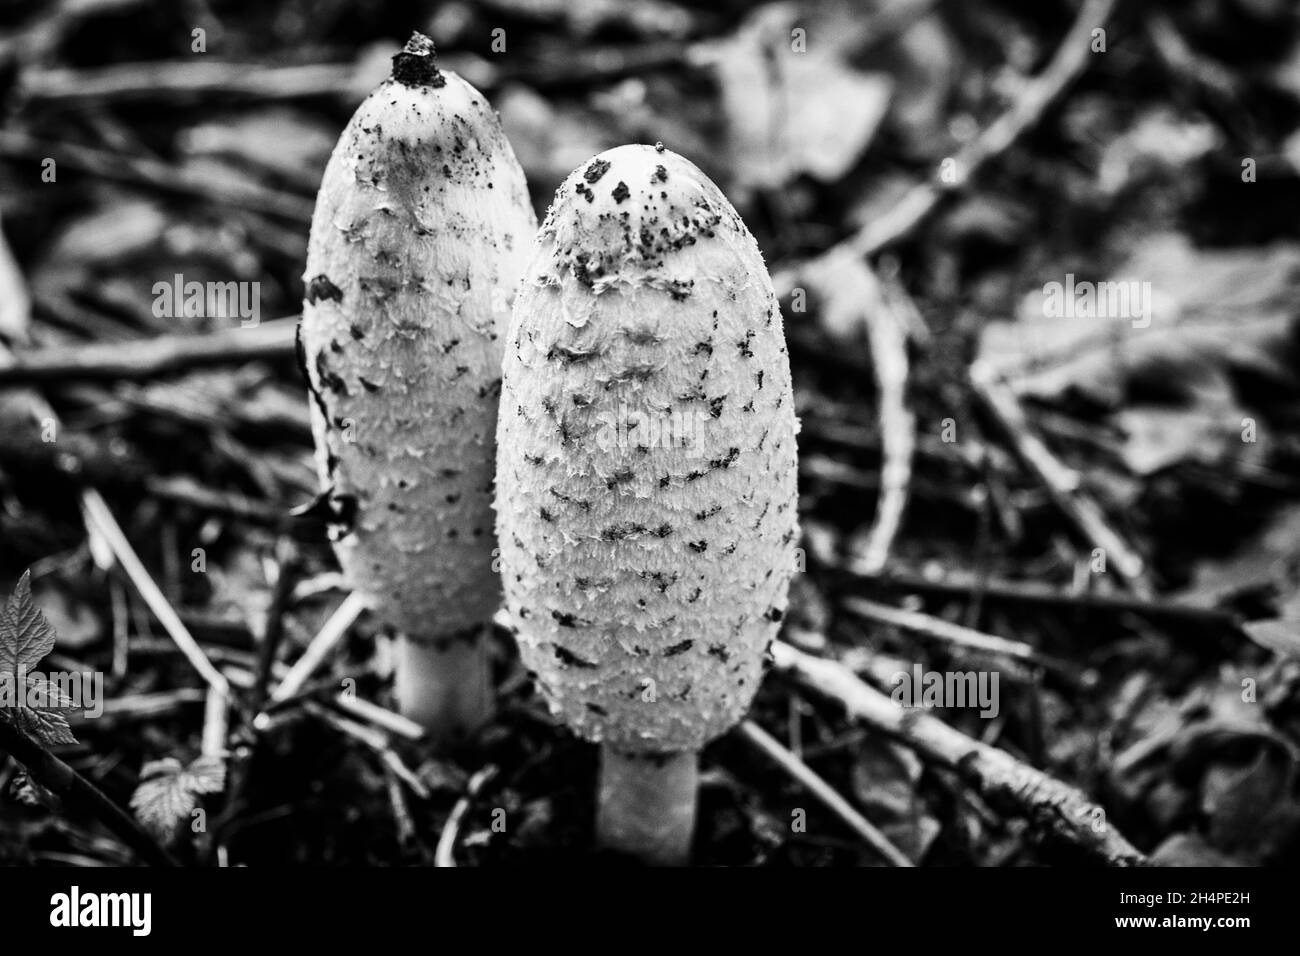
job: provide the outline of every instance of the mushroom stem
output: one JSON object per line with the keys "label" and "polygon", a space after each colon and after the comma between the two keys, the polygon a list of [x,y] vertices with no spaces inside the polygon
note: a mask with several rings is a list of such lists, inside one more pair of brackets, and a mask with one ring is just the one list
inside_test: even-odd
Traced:
{"label": "mushroom stem", "polygon": [[439,745],[455,745],[464,742],[490,720],[494,708],[488,642],[483,631],[476,628],[473,632],[434,642],[399,635],[396,644],[395,691],[401,713],[425,727]]}
{"label": "mushroom stem", "polygon": [[688,864],[695,829],[698,785],[698,753],[693,751],[666,755],[623,753],[602,745],[597,815],[597,840],[603,846],[635,857],[652,866],[683,866]]}

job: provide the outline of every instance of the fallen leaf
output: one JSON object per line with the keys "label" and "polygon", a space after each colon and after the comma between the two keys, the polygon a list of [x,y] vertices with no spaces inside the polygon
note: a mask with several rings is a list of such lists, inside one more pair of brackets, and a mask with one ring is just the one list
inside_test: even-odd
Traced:
{"label": "fallen leaf", "polygon": [[923,765],[913,752],[886,741],[867,741],[857,752],[851,774],[854,795],[862,806],[866,816],[912,861],[920,862],[943,827],[929,812],[917,792]]}
{"label": "fallen leaf", "polygon": [[1195,833],[1177,833],[1167,837],[1152,854],[1150,859],[1151,865],[1169,867],[1229,867],[1243,865],[1227,855],[1220,852],[1208,844],[1203,837]]}
{"label": "fallen leaf", "polygon": [[1243,628],[1249,637],[1257,643],[1280,655],[1288,655],[1300,660],[1300,620],[1269,620],[1246,623]]}
{"label": "fallen leaf", "polygon": [[1063,272],[1024,298],[1015,322],[988,322],[980,342],[980,358],[1012,376],[1020,395],[1055,403],[1072,396],[1113,414],[1128,436],[1120,452],[1132,473],[1145,475],[1188,460],[1210,465],[1235,462],[1242,468],[1257,467],[1265,450],[1247,437],[1251,415],[1236,381],[1241,377],[1300,396],[1300,380],[1286,358],[1300,337],[1293,306],[1300,289],[1300,244],[1280,244],[1268,249],[1197,250],[1178,234],[1152,236],[1104,285]]}
{"label": "fallen leaf", "polygon": [[225,763],[216,757],[199,757],[186,768],[177,760],[171,757],[146,763],[142,769],[140,782],[130,801],[132,809],[142,824],[161,841],[168,843],[174,842],[183,823],[189,821],[202,795],[220,792],[225,786]]}
{"label": "fallen leaf", "polygon": [[[874,136],[890,105],[892,82],[886,74],[862,74],[847,63],[834,38],[834,29],[821,24],[822,35],[802,17],[799,8],[786,2],[759,7],[728,39],[692,48],[691,61],[712,70],[718,82],[728,126],[729,150],[739,189],[768,189],[782,186],[802,173],[824,182],[837,182],[858,160]],[[807,42],[800,48],[791,33],[803,28]]]}

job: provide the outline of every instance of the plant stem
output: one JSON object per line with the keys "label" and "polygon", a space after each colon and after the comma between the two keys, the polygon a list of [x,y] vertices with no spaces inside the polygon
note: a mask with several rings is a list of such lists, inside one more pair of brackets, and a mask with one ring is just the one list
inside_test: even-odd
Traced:
{"label": "plant stem", "polygon": [[698,785],[698,753],[692,752],[664,755],[625,754],[602,745],[597,815],[597,840],[604,847],[628,854],[654,866],[683,866],[688,864],[695,829]]}
{"label": "plant stem", "polygon": [[33,780],[60,797],[92,814],[136,852],[147,863],[159,866],[177,866],[175,859],[164,849],[130,816],[93,784],[71,767],[6,721],[0,718],[0,750],[6,751],[25,767]]}
{"label": "plant stem", "polygon": [[395,690],[401,713],[423,726],[431,739],[441,746],[454,746],[462,743],[490,720],[494,709],[488,642],[482,629],[476,628],[473,633],[433,643],[398,635],[395,676]]}

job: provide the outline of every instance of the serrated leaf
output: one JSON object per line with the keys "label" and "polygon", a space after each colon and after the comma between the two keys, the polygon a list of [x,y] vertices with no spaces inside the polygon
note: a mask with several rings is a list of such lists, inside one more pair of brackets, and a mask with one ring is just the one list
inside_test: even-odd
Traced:
{"label": "serrated leaf", "polygon": [[9,709],[1,712],[6,719],[21,731],[48,746],[72,744],[77,743],[65,716],[57,710],[47,710],[35,709],[23,706]]}
{"label": "serrated leaf", "polygon": [[25,679],[25,695],[11,706],[0,708],[0,714],[16,727],[46,745],[74,744],[78,742],[70,729],[67,714],[80,712],[81,708],[74,706],[72,701],[64,695],[57,685],[51,682],[43,674],[26,674]]}
{"label": "serrated leaf", "polygon": [[219,792],[225,785],[225,763],[216,757],[199,757],[186,768],[174,757],[146,763],[141,772],[141,781],[131,799],[131,807],[142,824],[159,839],[168,843],[174,841],[181,825],[189,820],[201,794]]}
{"label": "serrated leaf", "polygon": [[65,714],[78,710],[66,696],[42,674],[29,672],[54,649],[56,633],[32,598],[29,570],[19,580],[12,595],[0,612],[0,680],[4,706],[0,706],[0,716],[18,729],[46,745],[76,744]]}
{"label": "serrated leaf", "polygon": [[219,793],[224,789],[226,771],[225,762],[221,758],[208,756],[198,758],[190,764],[187,772],[190,787],[198,794]]}
{"label": "serrated leaf", "polygon": [[31,669],[55,648],[55,634],[39,607],[32,600],[29,570],[23,574],[0,615],[0,669],[17,677],[19,668]]}

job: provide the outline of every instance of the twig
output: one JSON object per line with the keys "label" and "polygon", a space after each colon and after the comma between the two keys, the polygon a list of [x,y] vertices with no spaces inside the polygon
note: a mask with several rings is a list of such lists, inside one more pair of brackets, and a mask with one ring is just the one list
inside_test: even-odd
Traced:
{"label": "twig", "polygon": [[0,68],[13,58],[21,64],[40,61],[55,51],[67,34],[75,30],[84,21],[109,12],[125,10],[142,5],[142,0],[62,0],[48,5],[16,30],[0,37]]}
{"label": "twig", "polygon": [[136,852],[144,861],[157,866],[177,866],[176,862],[135,820],[82,775],[6,721],[0,718],[0,747],[25,767],[32,779],[50,791],[92,814]]}
{"label": "twig", "polygon": [[[124,722],[149,720],[172,715],[182,708],[198,703],[203,703],[211,692],[205,688],[186,687],[169,690],[133,694],[103,701],[101,714],[95,718],[73,715],[70,719],[74,725],[93,720],[96,727],[114,726]],[[169,642],[168,647],[175,650]]]}
{"label": "twig", "polygon": [[342,733],[358,741],[371,750],[421,799],[429,799],[431,795],[427,787],[419,778],[402,760],[393,749],[387,736],[381,732],[341,716],[321,704],[308,700],[303,703],[304,710],[322,720]]}
{"label": "twig", "polygon": [[249,711],[254,714],[260,713],[266,702],[274,664],[284,633],[284,618],[292,590],[298,576],[298,566],[291,544],[285,548],[287,553],[279,563],[278,570],[265,620],[265,625],[258,647],[257,664],[253,686],[249,698]]}
{"label": "twig", "polygon": [[158,336],[137,341],[32,350],[14,356],[13,362],[0,368],[0,385],[27,384],[52,381],[62,384],[71,380],[108,379],[140,380],[190,368],[237,363],[257,359],[289,357],[293,354],[298,317],[294,316],[264,322],[248,328],[231,328],[203,334]]}
{"label": "twig", "polygon": [[193,59],[120,64],[92,69],[52,69],[28,70],[21,89],[24,108],[40,110],[69,105],[94,107],[104,103],[165,102],[211,103],[214,97],[252,99],[264,103],[308,98],[317,99],[336,97],[351,102],[359,101],[369,91],[358,84],[371,82],[369,78],[360,77],[351,63],[324,63],[273,67],[255,62],[197,62]]}
{"label": "twig", "polygon": [[882,449],[880,488],[874,521],[861,552],[853,562],[854,566],[868,573],[879,571],[886,566],[894,540],[899,532],[907,505],[916,441],[915,419],[907,403],[906,396],[909,367],[905,326],[886,297],[880,282],[864,261],[874,287],[874,306],[868,306],[865,323],[871,350],[873,372],[879,390],[879,415]]}
{"label": "twig", "polygon": [[771,759],[858,834],[863,840],[892,865],[902,867],[913,867],[913,862],[843,797],[793,753],[782,745],[752,720],[746,720],[738,728],[740,735]]}
{"label": "twig", "polygon": [[386,789],[393,813],[398,842],[400,846],[407,846],[415,837],[415,828],[399,777],[389,768],[385,767],[385,777]]}
{"label": "twig", "polygon": [[1106,819],[1104,811],[1075,788],[1025,764],[1005,752],[975,740],[926,713],[899,707],[888,697],[863,682],[840,663],[808,655],[781,641],[773,645],[774,665],[806,687],[842,704],[850,715],[895,738],[922,755],[971,782],[990,803],[1008,808],[1075,848],[1108,865],[1141,865],[1147,858],[1133,846]]}
{"label": "twig", "polygon": [[[866,257],[900,241],[936,210],[945,197],[965,187],[985,165],[1005,151],[1040,119],[1047,107],[1082,74],[1088,62],[1091,30],[1102,27],[1112,12],[1117,0],[1085,0],[1078,15],[1047,67],[1027,82],[1015,103],[953,157],[959,180],[952,184],[927,181],[914,185],[884,216],[874,219],[852,236],[838,244],[829,254],[848,250],[861,257]],[[799,266],[781,271],[772,278],[779,295],[798,284]]]}
{"label": "twig", "polygon": [[15,160],[54,158],[61,166],[112,181],[145,186],[164,192],[236,207],[275,216],[299,224],[309,223],[314,205],[310,200],[257,184],[251,181],[217,179],[202,173],[145,157],[132,156],[71,143],[38,139],[23,133],[10,131],[0,134],[0,157]]}
{"label": "twig", "polygon": [[28,471],[58,477],[78,486],[92,485],[102,489],[143,492],[171,503],[281,531],[311,527],[310,518],[293,516],[287,509],[237,492],[204,486],[188,475],[162,476],[150,472],[141,454],[124,445],[83,434],[63,432],[57,442],[44,442],[23,437],[18,431],[0,425],[0,463],[22,468]]}
{"label": "twig", "polygon": [[[224,677],[215,669],[139,559],[100,493],[95,488],[86,488],[81,491],[80,502],[88,531],[92,536],[96,534],[104,541],[150,608],[181,651],[212,688],[226,698],[230,698],[230,689]],[[43,396],[24,388],[9,395],[7,404],[17,408],[34,419],[47,418],[57,423],[58,417]],[[13,363],[12,352],[0,344],[0,370]]]}
{"label": "twig", "polygon": [[434,867],[458,867],[455,858],[455,848],[460,828],[472,805],[473,800],[497,774],[497,768],[491,764],[474,773],[468,782],[465,794],[457,801],[448,817],[440,836],[435,853]]}
{"label": "twig", "polygon": [[112,550],[115,557],[159,622],[181,651],[211,688],[229,699],[230,691],[227,681],[211,663],[136,554],[105,501],[95,489],[85,489],[82,498],[83,509],[87,520],[104,539]]}
{"label": "twig", "polygon": [[332,705],[352,715],[412,742],[422,740],[425,735],[423,727],[409,718],[380,706],[368,700],[348,694],[338,693],[331,700]]}
{"label": "twig", "polygon": [[212,688],[208,688],[205,698],[204,719],[201,743],[201,756],[222,759],[227,755],[227,740],[229,705],[229,699]]}
{"label": "twig", "polygon": [[1080,489],[1081,480],[1078,474],[1063,464],[1034,433],[1015,395],[988,366],[978,361],[970,368],[970,381],[975,391],[991,414],[997,419],[1019,457],[1038,477],[1057,506],[1093,546],[1101,549],[1107,562],[1112,565],[1134,593],[1147,598],[1153,593],[1145,575],[1145,561],[1108,524],[1099,507]]}
{"label": "twig", "polygon": [[358,592],[352,592],[339,606],[288,673],[271,694],[270,701],[279,703],[293,696],[314,673],[324,660],[340,643],[359,616],[367,607],[367,600]]}
{"label": "twig", "polygon": [[1029,644],[991,635],[926,614],[887,606],[866,599],[850,597],[844,600],[843,605],[850,613],[977,652],[1009,658],[1056,671],[1068,677],[1073,669],[1070,662],[1044,654]]}
{"label": "twig", "polygon": [[852,575],[853,579],[871,582],[895,590],[968,598],[978,591],[983,599],[1006,604],[1023,604],[1046,609],[1055,608],[1067,613],[1089,612],[1139,615],[1150,621],[1191,625],[1237,631],[1240,623],[1239,616],[1230,610],[1145,599],[1126,594],[1073,593],[1032,581],[1019,581],[988,578],[984,579],[936,580],[900,571],[890,571],[875,575]]}
{"label": "twig", "polygon": [[[1049,64],[1041,73],[1029,80],[1014,104],[978,136],[959,151],[954,158],[960,187],[970,182],[987,162],[1003,153],[1040,119],[1048,106],[1083,73],[1090,55],[1091,31],[1102,26],[1112,13],[1116,0],[1085,0],[1076,19]],[[953,190],[928,182],[915,186],[886,216],[869,223],[848,241],[848,247],[861,256],[868,256],[902,239],[936,208],[943,197]]]}
{"label": "twig", "polygon": [[1,230],[0,233],[0,335],[11,340],[25,341],[28,335],[31,315],[31,297],[21,271]]}

